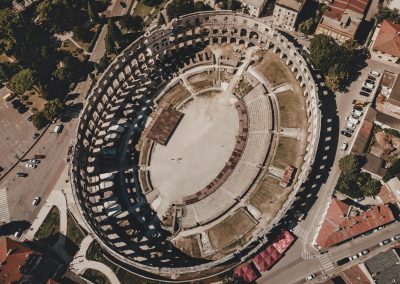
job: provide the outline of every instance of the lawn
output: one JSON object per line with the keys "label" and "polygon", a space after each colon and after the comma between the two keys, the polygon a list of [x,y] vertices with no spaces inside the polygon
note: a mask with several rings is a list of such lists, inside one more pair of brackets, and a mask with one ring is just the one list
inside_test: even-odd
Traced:
{"label": "lawn", "polygon": [[[35,234],[35,238],[40,240],[44,239],[48,239],[49,237],[54,237],[54,242],[57,240],[58,234],[60,227],[60,213],[57,207],[53,206],[41,225],[38,230]],[[50,242],[52,242],[53,238],[52,239]]]}
{"label": "lawn", "polygon": [[273,218],[278,210],[279,210],[286,199],[285,196],[290,191],[285,191],[285,189],[279,186],[279,180],[269,176],[266,176],[260,185],[250,198],[250,203],[263,213]]}
{"label": "lawn", "polygon": [[301,142],[290,138],[280,137],[278,143],[275,156],[273,160],[272,164],[277,167],[283,169],[287,166],[291,165],[297,167],[297,163],[298,157],[302,152],[300,150],[300,146]]}
{"label": "lawn", "polygon": [[140,2],[139,1],[137,5],[134,9],[134,11],[133,15],[137,15],[142,17],[143,19],[143,20],[148,16],[150,16],[150,12],[153,8],[144,4],[145,3]]}
{"label": "lawn", "polygon": [[221,249],[230,244],[241,238],[255,226],[257,222],[250,217],[244,210],[240,209],[231,216],[227,218],[220,223],[216,225],[208,231],[209,238],[212,245],[215,249]]}
{"label": "lawn", "polygon": [[83,273],[83,277],[95,284],[111,284],[111,283],[106,276],[99,271],[97,270],[92,269],[88,269]]}
{"label": "lawn", "polygon": [[282,127],[293,128],[300,128],[305,129],[307,121],[306,108],[306,101],[305,97],[298,94],[293,93],[293,92],[289,90],[279,93],[277,93],[276,96],[278,102],[280,115],[281,125]]}
{"label": "lawn", "polygon": [[67,239],[65,244],[65,248],[68,254],[72,256],[74,256],[79,249],[79,246],[85,236],[84,232],[78,225],[75,221],[70,212],[68,212],[67,215]]}

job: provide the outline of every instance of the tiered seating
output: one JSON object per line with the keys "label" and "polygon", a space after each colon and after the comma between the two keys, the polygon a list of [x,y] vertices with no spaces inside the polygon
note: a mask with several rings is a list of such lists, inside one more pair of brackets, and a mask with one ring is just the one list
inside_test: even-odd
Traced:
{"label": "tiered seating", "polygon": [[235,168],[231,175],[226,181],[223,186],[229,192],[238,197],[245,193],[254,180],[260,169],[253,165],[240,162]]}
{"label": "tiered seating", "polygon": [[248,135],[245,149],[242,155],[241,161],[246,162],[248,162],[257,165],[262,164],[264,160],[266,153],[267,153],[270,141],[270,134],[268,133],[255,133],[250,132]]}
{"label": "tiered seating", "polygon": [[196,216],[193,207],[193,205],[188,205],[184,207],[183,208],[183,218],[180,219],[181,225],[184,228],[189,228],[196,227],[197,225]]}

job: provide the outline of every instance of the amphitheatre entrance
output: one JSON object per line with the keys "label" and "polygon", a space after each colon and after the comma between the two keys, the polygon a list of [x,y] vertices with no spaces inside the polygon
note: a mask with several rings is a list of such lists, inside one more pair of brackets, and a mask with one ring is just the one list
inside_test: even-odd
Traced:
{"label": "amphitheatre entrance", "polygon": [[207,92],[197,95],[181,106],[178,110],[184,113],[182,120],[166,146],[156,144],[153,152],[149,170],[153,187],[158,190],[163,198],[173,203],[182,203],[183,197],[194,194],[206,186],[221,172],[229,158],[235,146],[235,138],[238,132],[239,118],[234,104],[237,100],[233,95],[227,92]]}

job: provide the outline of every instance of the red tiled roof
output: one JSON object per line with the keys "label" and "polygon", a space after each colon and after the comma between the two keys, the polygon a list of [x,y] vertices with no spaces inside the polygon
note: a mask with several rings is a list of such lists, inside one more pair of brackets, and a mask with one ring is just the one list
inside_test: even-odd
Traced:
{"label": "red tiled roof", "polygon": [[392,203],[396,203],[397,201],[397,199],[394,193],[385,186],[383,185],[381,188],[379,195],[379,196],[384,204]]}
{"label": "red tiled roof", "polygon": [[273,245],[277,250],[278,252],[282,254],[287,250],[294,240],[294,237],[291,235],[289,231],[285,231],[279,238],[279,239],[277,242],[273,243]]}
{"label": "red tiled roof", "polygon": [[324,15],[331,18],[336,18],[334,19],[340,20],[346,9],[347,9],[351,10],[360,14],[364,14],[366,8],[368,3],[368,0],[335,0],[334,2],[330,4],[328,9],[325,11]]}
{"label": "red tiled roof", "polygon": [[383,225],[394,221],[394,217],[390,208],[385,205],[373,206],[368,210],[359,215],[352,217],[347,217],[342,215],[343,211],[338,211],[337,208],[338,200],[333,198],[329,207],[328,211],[317,238],[317,244],[322,248],[326,248],[342,242],[348,239]]}
{"label": "red tiled roof", "polygon": [[254,281],[257,277],[257,276],[252,267],[250,263],[245,263],[235,269],[234,272],[235,275],[240,278],[247,283],[250,283]]}
{"label": "red tiled roof", "polygon": [[400,24],[396,24],[385,20],[382,23],[380,30],[373,46],[373,50],[377,50],[400,58]]}
{"label": "red tiled roof", "polygon": [[21,279],[22,275],[19,270],[20,266],[24,265],[27,258],[33,251],[24,246],[20,243],[12,240],[6,237],[0,237],[0,261],[1,265],[0,274],[0,283],[10,283],[19,281]]}
{"label": "red tiled roof", "polygon": [[282,256],[279,252],[273,245],[269,245],[266,249],[259,253],[252,261],[256,264],[260,271],[265,271],[270,269]]}

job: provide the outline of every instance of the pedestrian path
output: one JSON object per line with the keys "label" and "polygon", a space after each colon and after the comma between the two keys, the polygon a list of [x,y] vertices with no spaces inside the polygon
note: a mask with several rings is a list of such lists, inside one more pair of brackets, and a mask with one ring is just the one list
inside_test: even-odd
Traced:
{"label": "pedestrian path", "polygon": [[307,237],[307,230],[302,227],[302,226],[299,225],[295,227],[293,231],[294,231],[294,233],[300,240],[305,241]]}
{"label": "pedestrian path", "polygon": [[318,260],[320,261],[322,268],[325,272],[326,273],[334,269],[333,261],[332,260],[328,252],[324,254],[318,256]]}
{"label": "pedestrian path", "polygon": [[9,211],[7,193],[7,187],[2,187],[4,188],[0,188],[0,221],[3,222],[7,223],[10,222],[10,218]]}

